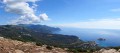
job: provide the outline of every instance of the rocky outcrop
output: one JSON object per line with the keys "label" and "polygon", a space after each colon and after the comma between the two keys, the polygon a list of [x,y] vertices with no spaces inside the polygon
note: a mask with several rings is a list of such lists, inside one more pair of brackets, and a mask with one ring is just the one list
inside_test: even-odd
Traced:
{"label": "rocky outcrop", "polygon": [[35,43],[25,42],[18,41],[16,40],[6,39],[2,37],[0,37],[0,53],[70,53],[64,50],[66,49],[57,48],[55,47],[51,47],[54,48],[50,50],[46,48],[48,46],[46,45],[40,46],[36,46],[36,44]]}
{"label": "rocky outcrop", "polygon": [[120,48],[119,50],[111,49],[106,50],[108,49],[102,49],[93,53],[120,53]]}

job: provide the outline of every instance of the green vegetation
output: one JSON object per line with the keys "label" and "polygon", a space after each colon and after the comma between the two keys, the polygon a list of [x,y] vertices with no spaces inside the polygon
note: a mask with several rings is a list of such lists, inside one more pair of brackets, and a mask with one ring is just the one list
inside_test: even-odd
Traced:
{"label": "green vegetation", "polygon": [[39,42],[36,42],[37,47],[38,46],[42,46],[43,44]]}
{"label": "green vegetation", "polygon": [[54,49],[50,46],[45,47],[50,50]]}
{"label": "green vegetation", "polygon": [[115,46],[117,47],[107,47],[104,49],[114,49],[119,50],[120,48],[120,46]]}
{"label": "green vegetation", "polygon": [[63,48],[69,48],[69,50],[67,50],[75,53],[82,52],[92,52],[96,50],[97,50],[98,46],[93,42],[85,42],[81,40],[76,36],[70,35],[54,34],[55,31],[59,31],[61,29],[57,28],[51,27],[43,25],[1,25],[0,28],[0,36],[7,38],[8,38],[21,41],[28,42],[36,42],[36,45],[40,46],[45,44],[48,45],[50,45],[45,48],[47,48],[51,50],[52,48],[53,47],[49,47],[52,46]]}
{"label": "green vegetation", "polygon": [[92,49],[94,48],[69,48],[69,50],[68,51],[76,53],[82,52],[83,53],[90,53],[94,52],[98,50],[100,50],[100,48],[98,49],[99,48]]}

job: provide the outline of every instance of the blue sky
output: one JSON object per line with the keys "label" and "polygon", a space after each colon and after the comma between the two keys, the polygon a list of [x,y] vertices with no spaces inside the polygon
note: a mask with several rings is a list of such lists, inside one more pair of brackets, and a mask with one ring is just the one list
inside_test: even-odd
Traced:
{"label": "blue sky", "polygon": [[[40,1],[37,1],[36,4],[38,5],[36,9],[37,9],[35,13],[37,15],[41,14],[39,13],[43,13],[47,14],[47,15],[50,20],[41,22],[40,24],[44,24],[52,26],[66,27],[83,28],[92,28],[109,29],[120,29],[120,0],[44,0]],[[6,24],[12,20],[17,18],[20,16],[13,13],[10,13],[6,12],[4,8],[2,8],[4,4],[0,4],[1,8],[0,9],[0,24]],[[28,2],[30,5],[31,7],[31,4],[32,3]]]}

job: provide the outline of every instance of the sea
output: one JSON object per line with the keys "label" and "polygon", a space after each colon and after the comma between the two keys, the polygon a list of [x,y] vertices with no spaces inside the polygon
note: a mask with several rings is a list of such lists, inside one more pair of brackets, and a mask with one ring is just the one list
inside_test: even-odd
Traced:
{"label": "sea", "polygon": [[[60,30],[59,34],[70,35],[74,35],[80,37],[78,38],[84,41],[97,41],[95,42],[101,46],[106,47],[113,47],[120,46],[120,30],[116,29],[87,29],[73,28],[61,28],[61,32]],[[101,38],[106,39],[105,41],[101,41],[97,39]]]}

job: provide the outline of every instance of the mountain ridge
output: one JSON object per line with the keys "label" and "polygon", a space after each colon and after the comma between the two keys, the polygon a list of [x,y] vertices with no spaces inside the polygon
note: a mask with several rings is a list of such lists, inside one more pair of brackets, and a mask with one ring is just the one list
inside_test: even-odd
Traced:
{"label": "mountain ridge", "polygon": [[60,29],[61,28],[56,28],[43,25],[1,25],[0,28],[0,36],[6,38],[20,41],[27,42],[35,42],[37,46],[38,45],[44,45],[44,44],[49,46],[53,46],[63,48],[67,48],[72,49],[72,51],[75,49],[82,51],[87,51],[87,49],[90,50],[95,50],[98,46],[94,41],[90,41],[86,42],[81,40],[81,39],[76,36],[72,35],[68,35],[58,34],[54,33],[55,30],[55,32],[58,31],[59,33]]}

